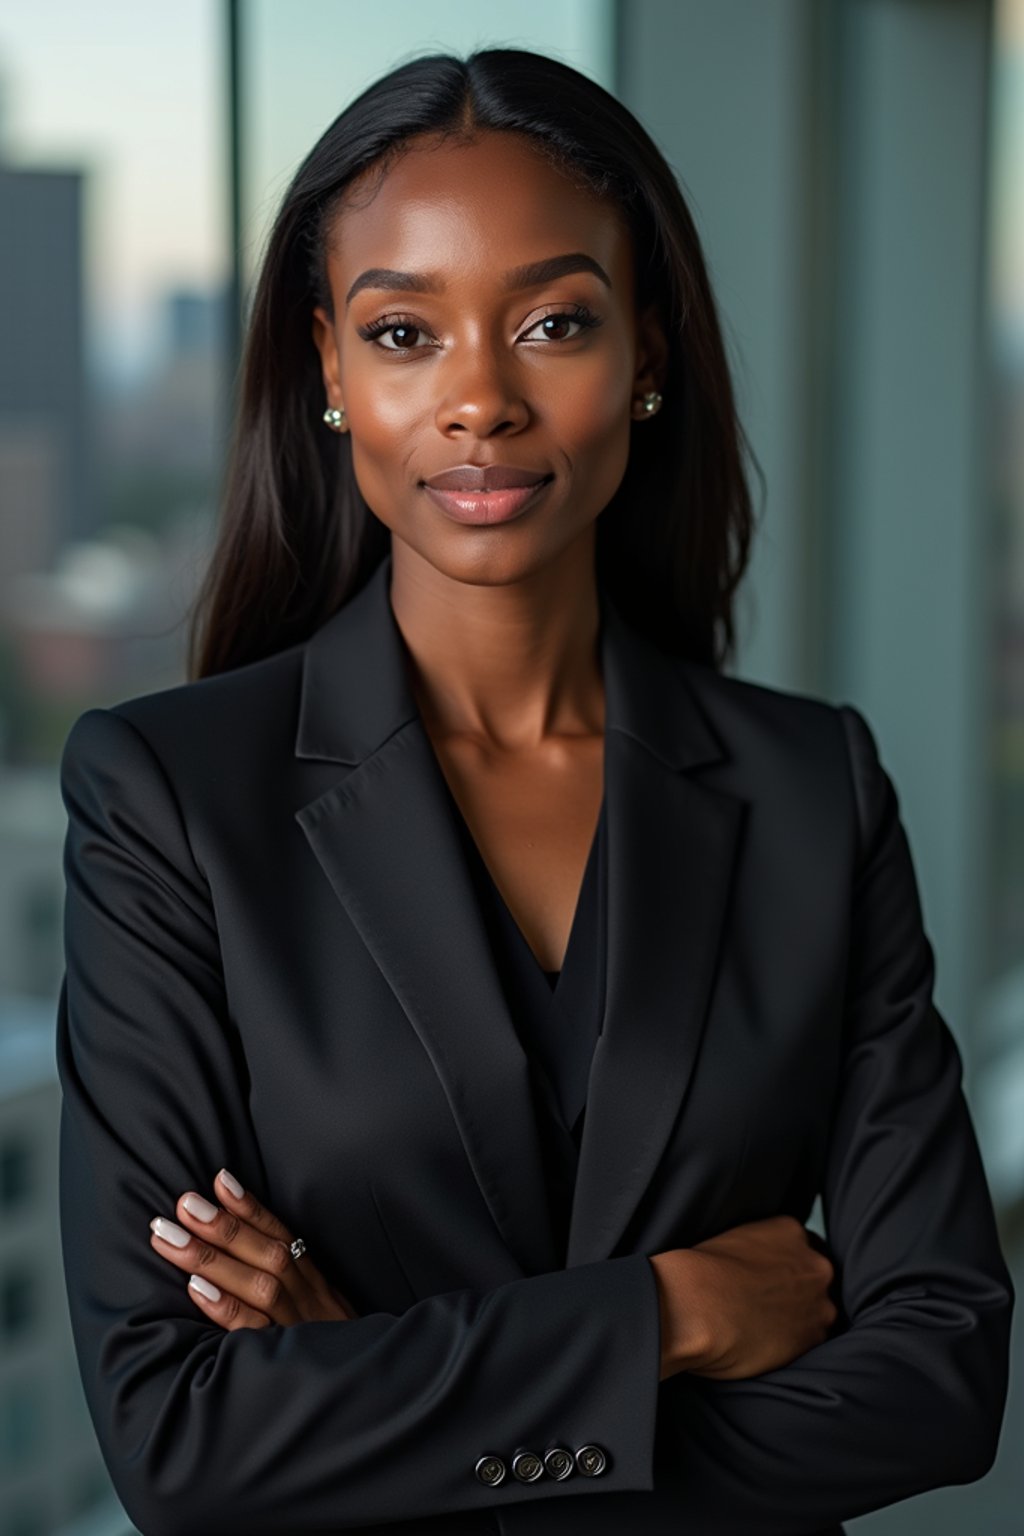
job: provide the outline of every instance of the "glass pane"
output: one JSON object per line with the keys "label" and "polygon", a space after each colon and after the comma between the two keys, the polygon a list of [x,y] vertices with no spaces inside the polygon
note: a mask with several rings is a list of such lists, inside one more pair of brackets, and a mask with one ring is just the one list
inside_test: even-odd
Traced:
{"label": "glass pane", "polygon": [[6,1272],[0,1273],[0,1336],[6,1346],[15,1347],[34,1332],[38,1325],[37,1304],[42,1292],[39,1275],[29,1266],[22,1264],[12,1264]]}
{"label": "glass pane", "polygon": [[996,522],[994,553],[996,620],[996,734],[995,741],[996,809],[993,969],[997,974],[1013,964],[1020,966],[1024,955],[1024,0],[999,0],[993,107],[994,137],[991,297],[992,349],[997,377],[995,450]]}
{"label": "glass pane", "polygon": [[22,767],[52,763],[73,717],[83,708],[179,680],[182,675],[182,617],[195,577],[197,548],[209,528],[225,432],[225,374],[220,339],[228,267],[220,10],[205,0],[189,0],[168,12],[151,14],[120,2],[93,13],[69,3],[6,9],[0,20],[3,141],[0,174],[0,491],[2,497],[0,706],[6,762]]}
{"label": "glass pane", "polygon": [[[64,812],[56,782],[56,760],[72,720],[84,709],[184,680],[184,615],[201,570],[213,514],[226,434],[223,313],[229,271],[224,16],[217,0],[184,0],[163,10],[110,0],[98,8],[54,1],[0,7],[0,909],[0,1226],[11,1230],[0,1283],[0,1355],[22,1373],[6,1382],[0,1412],[0,1531],[40,1536],[88,1527],[92,1536],[119,1536],[130,1529],[102,1464],[73,1361],[65,1384],[75,1411],[47,1411],[66,1389],[53,1367],[71,1347],[59,1246],[50,1240],[57,1209],[54,1023],[61,974]],[[40,1122],[23,1131],[29,1104]]]}
{"label": "glass pane", "polygon": [[0,1464],[11,1473],[44,1464],[43,1430],[44,1419],[43,1388],[42,1382],[13,1376],[6,1381],[0,1394]]}
{"label": "glass pane", "polygon": [[473,0],[393,0],[385,7],[360,7],[335,0],[304,0],[301,5],[282,6],[275,0],[249,0],[244,8],[242,145],[243,267],[248,287],[279,200],[303,157],[342,109],[380,75],[414,55],[451,51],[463,56],[477,47],[520,47],[552,54],[613,89],[614,31],[611,0],[520,0],[509,14]]}
{"label": "glass pane", "polygon": [[0,1214],[7,1219],[12,1219],[18,1211],[25,1210],[34,1192],[35,1158],[35,1149],[24,1136],[13,1133],[0,1144]]}
{"label": "glass pane", "polygon": [[979,1129],[994,1190],[1001,1206],[1010,1211],[1024,1198],[1024,0],[996,0],[991,114],[992,142],[990,256],[988,292],[989,353],[992,376],[991,477],[993,508],[989,585],[992,607],[993,707],[989,984],[982,1017],[983,1058],[977,1081]]}

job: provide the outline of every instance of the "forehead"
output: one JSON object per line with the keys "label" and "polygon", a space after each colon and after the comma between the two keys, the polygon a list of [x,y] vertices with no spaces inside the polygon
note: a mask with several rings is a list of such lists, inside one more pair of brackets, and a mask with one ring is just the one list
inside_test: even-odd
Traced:
{"label": "forehead", "polygon": [[470,143],[416,140],[381,177],[374,167],[352,186],[332,226],[329,256],[333,287],[342,294],[359,271],[375,266],[442,273],[447,280],[497,273],[514,266],[568,252],[582,251],[597,260],[624,294],[632,281],[631,237],[616,206],[570,179],[522,135],[484,131]]}

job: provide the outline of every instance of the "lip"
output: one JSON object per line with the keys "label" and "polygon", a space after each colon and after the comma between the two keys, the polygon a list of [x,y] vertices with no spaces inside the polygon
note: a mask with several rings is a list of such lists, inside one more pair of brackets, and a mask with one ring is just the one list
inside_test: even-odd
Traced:
{"label": "lip", "polygon": [[546,473],[510,465],[494,463],[487,465],[466,464],[446,470],[426,479],[423,483],[426,487],[441,491],[485,492],[534,486],[550,477]]}
{"label": "lip", "polygon": [[452,519],[463,524],[484,525],[504,523],[518,516],[538,499],[553,480],[553,475],[546,475],[527,484],[520,484],[500,489],[476,491],[470,490],[443,490],[426,481],[422,487],[428,497]]}

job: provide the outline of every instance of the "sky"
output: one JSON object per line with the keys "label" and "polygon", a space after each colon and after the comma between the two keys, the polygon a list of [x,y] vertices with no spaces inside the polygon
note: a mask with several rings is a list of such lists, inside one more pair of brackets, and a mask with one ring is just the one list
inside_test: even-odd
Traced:
{"label": "sky", "polygon": [[84,240],[92,341],[101,350],[122,354],[147,344],[154,295],[174,284],[208,286],[223,281],[227,273],[226,166],[222,150],[219,36],[220,5],[207,0],[176,0],[170,7],[140,6],[127,0],[98,0],[85,6],[66,0],[48,0],[43,4],[0,7],[0,157],[21,166],[80,168],[87,174]]}
{"label": "sky", "polygon": [[[228,276],[226,74],[223,0],[175,0],[171,7],[139,6],[136,0],[49,0],[0,8],[0,157],[21,166],[79,168],[86,172],[85,249],[91,352],[103,366],[131,370],[158,345],[153,303],[169,286],[220,286]],[[363,0],[244,0],[245,72],[250,87],[243,120],[246,155],[243,243],[246,271],[251,274],[277,202],[298,162],[352,96],[403,56],[429,49],[503,42],[544,48],[599,78],[608,71],[611,36],[609,0],[518,0],[514,11],[477,0],[389,0],[385,9],[368,10]]]}
{"label": "sky", "polygon": [[[130,370],[157,346],[155,300],[171,286],[220,286],[229,274],[223,16],[222,0],[178,0],[170,7],[139,6],[136,0],[48,0],[0,9],[0,157],[22,166],[80,167],[86,175],[85,255],[91,352],[100,361]],[[242,247],[251,273],[278,200],[301,157],[350,97],[399,58],[426,48],[501,43],[541,46],[607,83],[610,68],[607,0],[519,0],[514,12],[475,0],[391,0],[377,15],[358,0],[246,0],[243,11],[251,39],[244,59],[251,89],[245,117],[246,213]],[[1024,337],[1024,0],[997,0],[998,51],[995,71],[991,288],[999,324]]]}

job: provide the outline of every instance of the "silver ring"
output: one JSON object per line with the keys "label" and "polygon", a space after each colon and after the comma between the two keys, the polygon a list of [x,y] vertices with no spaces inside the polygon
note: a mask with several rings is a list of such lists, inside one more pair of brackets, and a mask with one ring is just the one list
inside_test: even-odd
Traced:
{"label": "silver ring", "polygon": [[290,1251],[294,1259],[298,1259],[306,1250],[306,1245],[303,1239],[297,1237],[290,1245]]}

